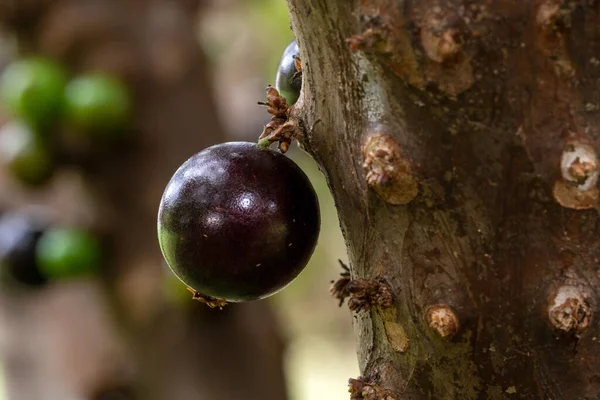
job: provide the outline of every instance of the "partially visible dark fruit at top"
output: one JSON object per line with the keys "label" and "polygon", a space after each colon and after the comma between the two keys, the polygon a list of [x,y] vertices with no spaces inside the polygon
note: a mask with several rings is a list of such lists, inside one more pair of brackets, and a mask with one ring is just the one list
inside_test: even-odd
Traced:
{"label": "partially visible dark fruit at top", "polygon": [[39,239],[47,226],[48,222],[39,216],[32,213],[18,212],[12,212],[4,214],[0,218],[0,275],[4,283],[18,283],[33,286],[44,285],[47,281],[46,277],[41,273],[36,261],[35,250]]}
{"label": "partially visible dark fruit at top", "polygon": [[50,60],[41,58],[27,58],[13,62],[6,67],[0,77],[0,97],[10,112],[26,121],[36,129],[41,129],[53,123],[60,114],[63,103],[63,92],[66,81],[65,73],[59,65]]}
{"label": "partially visible dark fruit at top", "polygon": [[78,128],[104,135],[104,136],[124,131],[131,118],[132,101],[127,86],[122,82],[114,78],[100,74],[91,74],[78,77],[69,82],[65,90],[65,110],[67,121]]}
{"label": "partially visible dark fruit at top", "polygon": [[283,54],[277,71],[275,87],[280,94],[285,97],[288,104],[291,105],[295,103],[299,97],[302,84],[302,74],[298,67],[299,63],[295,57],[299,57],[299,49],[295,40],[288,45]]}
{"label": "partially visible dark fruit at top", "polygon": [[66,279],[75,277],[92,275],[98,272],[102,259],[102,247],[98,239],[90,233],[84,230],[73,228],[53,228],[44,232],[37,245],[36,252],[36,259],[40,269],[48,278],[55,280]]}
{"label": "partially visible dark fruit at top", "polygon": [[256,143],[234,142],[212,146],[193,156],[178,169],[166,187],[158,214],[158,235],[161,249],[170,268],[184,283],[204,297],[234,302],[246,301],[264,298],[282,289],[294,279],[305,267],[316,245],[320,224],[318,200],[313,188],[306,175],[292,160],[277,152],[259,147]]}
{"label": "partially visible dark fruit at top", "polygon": [[12,121],[5,124],[0,130],[0,162],[16,180],[27,185],[35,186],[45,183],[53,174],[55,165],[52,152],[48,147],[47,142],[42,138],[35,134],[28,124],[18,121]]}

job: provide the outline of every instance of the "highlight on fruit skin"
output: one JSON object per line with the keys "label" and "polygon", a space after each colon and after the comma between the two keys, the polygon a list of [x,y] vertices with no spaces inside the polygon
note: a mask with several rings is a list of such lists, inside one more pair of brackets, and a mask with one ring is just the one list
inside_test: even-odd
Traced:
{"label": "highlight on fruit skin", "polygon": [[189,158],[175,173],[166,187],[158,213],[158,238],[162,252],[170,268],[194,293],[194,298],[219,307],[229,302],[240,302],[265,298],[281,290],[297,277],[307,264],[316,245],[320,226],[320,214],[316,193],[304,172],[290,159],[279,153],[248,142],[229,142],[210,147]]}

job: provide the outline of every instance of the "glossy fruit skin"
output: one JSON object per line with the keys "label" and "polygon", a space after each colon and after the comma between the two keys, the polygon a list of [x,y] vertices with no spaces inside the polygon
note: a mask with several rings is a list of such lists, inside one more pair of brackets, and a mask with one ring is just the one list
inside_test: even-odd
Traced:
{"label": "glossy fruit skin", "polygon": [[10,112],[14,115],[26,121],[37,130],[42,129],[53,123],[60,115],[63,103],[63,92],[66,81],[66,75],[61,66],[51,60],[40,58],[25,58],[12,63],[5,68],[0,77],[0,97]]}
{"label": "glossy fruit skin", "polygon": [[65,90],[65,110],[67,121],[77,127],[91,132],[107,134],[124,131],[131,118],[132,101],[127,87],[121,80],[97,73],[78,77],[69,82]]}
{"label": "glossy fruit skin", "polygon": [[33,214],[16,211],[3,214],[0,218],[0,274],[2,282],[8,284],[21,284],[29,286],[40,286],[47,283],[47,279],[40,270],[36,261],[35,249],[40,238],[47,227],[49,222]]}
{"label": "glossy fruit skin", "polygon": [[0,162],[17,181],[26,185],[37,186],[47,182],[54,173],[55,163],[53,155],[45,140],[35,133],[29,125],[20,121],[10,121],[0,128]]}
{"label": "glossy fruit skin", "polygon": [[249,301],[267,297],[282,289],[294,279],[305,267],[316,245],[320,226],[320,217],[317,196],[308,178],[294,162],[282,154],[245,142],[231,142],[212,146],[191,157],[176,172],[166,187],[158,213],[158,235],[161,249],[170,268],[184,283],[202,295],[231,302]]}
{"label": "glossy fruit skin", "polygon": [[287,47],[284,52],[277,71],[275,87],[281,95],[285,97],[288,104],[291,105],[295,103],[299,97],[302,84],[302,77],[296,67],[294,56],[299,56],[299,47],[294,39]]}
{"label": "glossy fruit skin", "polygon": [[49,278],[53,280],[57,280],[81,276],[93,275],[98,272],[102,258],[102,249],[101,245],[95,236],[83,230],[72,228],[53,228],[46,231],[39,240],[36,249],[36,259],[41,271]]}

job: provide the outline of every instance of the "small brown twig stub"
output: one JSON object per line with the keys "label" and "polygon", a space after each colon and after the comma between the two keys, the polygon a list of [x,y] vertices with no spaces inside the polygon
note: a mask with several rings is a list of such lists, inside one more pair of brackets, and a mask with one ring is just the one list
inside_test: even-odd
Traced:
{"label": "small brown twig stub", "polygon": [[271,119],[264,128],[258,140],[266,139],[269,143],[279,142],[279,149],[283,154],[287,151],[291,143],[298,135],[298,127],[294,120],[289,117],[290,107],[286,101],[285,97],[281,96],[275,88],[269,85],[266,90],[266,102],[257,103],[267,107],[267,112],[272,115]]}
{"label": "small brown twig stub", "polygon": [[348,298],[348,305],[351,311],[369,311],[372,306],[378,306],[386,308],[393,306],[393,299],[392,290],[382,277],[374,280],[368,279],[351,279],[348,267],[340,261],[340,263],[345,272],[340,273],[341,277],[336,281],[332,282],[331,294],[340,301],[339,305],[341,306],[346,298]]}
{"label": "small brown twig stub", "polygon": [[351,395],[350,399],[369,400],[399,400],[389,389],[383,389],[376,384],[371,382],[369,379],[362,377],[358,377],[357,379],[349,378],[349,388],[348,390]]}

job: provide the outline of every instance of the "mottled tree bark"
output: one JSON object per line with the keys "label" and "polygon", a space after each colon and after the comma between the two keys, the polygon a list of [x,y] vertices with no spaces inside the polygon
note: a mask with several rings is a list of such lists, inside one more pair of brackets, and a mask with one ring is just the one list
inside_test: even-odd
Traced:
{"label": "mottled tree bark", "polygon": [[224,140],[224,132],[216,117],[208,71],[195,36],[197,1],[21,0],[0,5],[0,21],[18,36],[23,53],[49,56],[62,62],[71,73],[100,69],[123,77],[132,87],[135,100],[135,119],[129,142],[116,148],[98,146],[87,148],[79,143],[70,152],[76,165],[64,165],[49,186],[39,191],[23,190],[5,177],[0,178],[0,201],[5,209],[41,203],[53,210],[61,222],[88,226],[107,234],[113,243],[112,262],[106,266],[104,280],[61,282],[39,290],[2,293],[0,300],[0,347],[6,368],[9,398],[18,400],[111,399],[233,400],[237,399],[278,400],[287,398],[282,366],[283,342],[266,301],[232,306],[223,311],[210,310],[190,298],[187,306],[177,307],[164,301],[163,290],[165,269],[156,238],[156,216],[163,189],[176,168],[191,155],[209,145]]}
{"label": "mottled tree bark", "polygon": [[[599,1],[542,0],[362,0],[288,0],[293,28],[299,43],[303,67],[303,94],[292,112],[304,129],[301,142],[322,167],[335,198],[349,252],[354,288],[379,278],[393,290],[393,305],[370,298],[374,304],[358,312],[355,325],[362,379],[352,382],[353,399],[597,399],[600,394],[600,349],[597,345],[598,330],[600,237],[598,185],[600,42],[600,5]],[[363,301],[354,293],[349,301],[355,305]]]}

